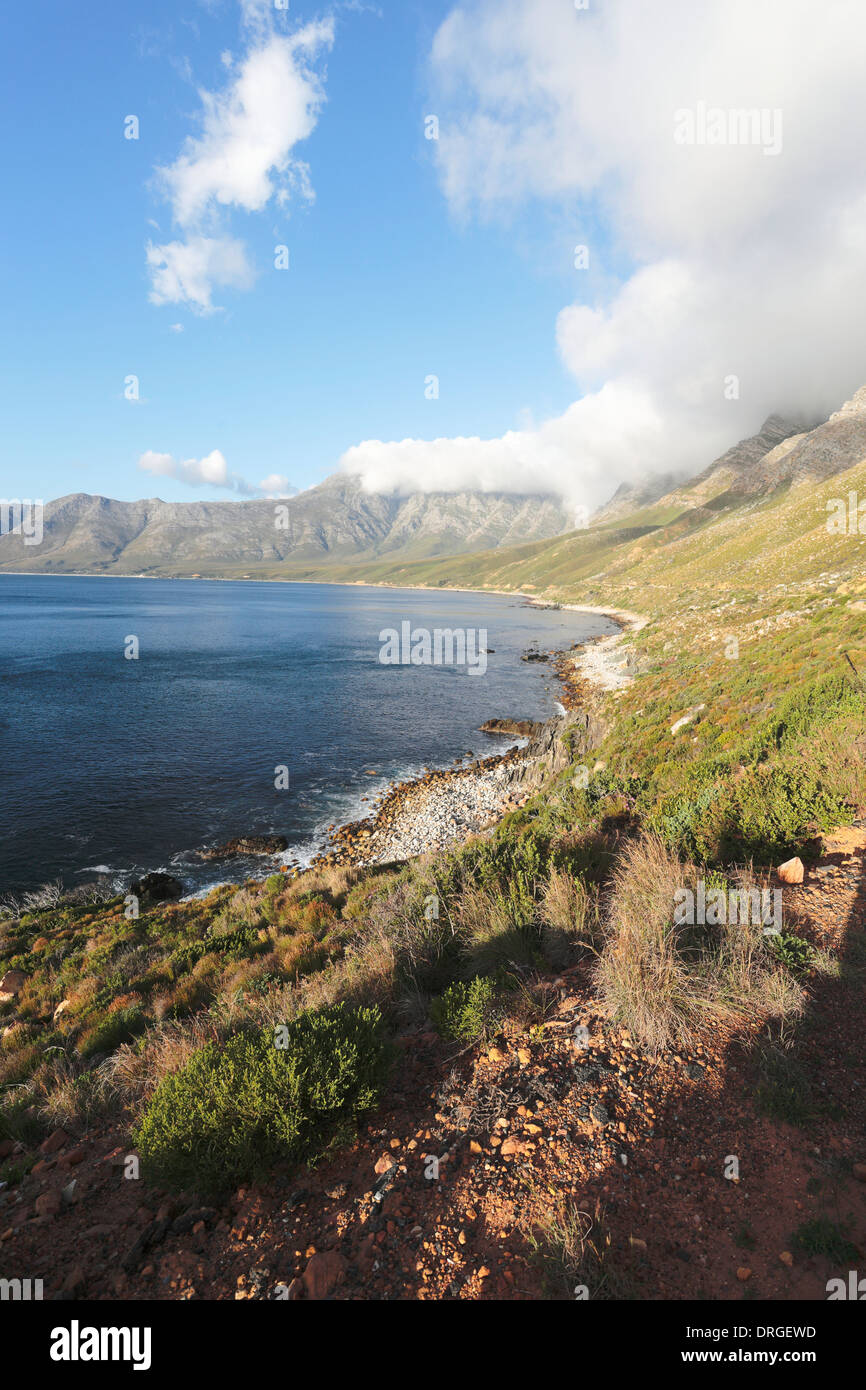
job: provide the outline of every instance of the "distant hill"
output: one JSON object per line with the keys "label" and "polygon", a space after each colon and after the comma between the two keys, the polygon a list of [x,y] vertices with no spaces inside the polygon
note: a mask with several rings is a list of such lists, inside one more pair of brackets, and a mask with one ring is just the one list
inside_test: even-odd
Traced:
{"label": "distant hill", "polygon": [[300,569],[384,558],[416,559],[495,548],[530,539],[548,539],[566,530],[574,522],[557,498],[474,492],[383,495],[365,492],[358,477],[339,474],[281,504],[271,500],[174,503],[153,499],[128,503],[79,492],[45,505],[43,542],[27,546],[23,537],[10,533],[0,536],[0,571],[82,572],[127,574],[277,577]]}

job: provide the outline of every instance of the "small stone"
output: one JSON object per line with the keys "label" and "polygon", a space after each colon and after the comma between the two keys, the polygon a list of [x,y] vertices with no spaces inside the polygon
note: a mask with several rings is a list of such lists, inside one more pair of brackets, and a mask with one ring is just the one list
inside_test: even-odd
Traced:
{"label": "small stone", "polygon": [[303,1283],[309,1299],[314,1300],[324,1299],[339,1285],[344,1281],[346,1272],[346,1263],[338,1251],[323,1251],[315,1254],[309,1261],[302,1277]]}
{"label": "small stone", "polygon": [[46,1155],[53,1154],[63,1147],[68,1141],[68,1136],[63,1130],[56,1130],[44,1140],[40,1146],[39,1152]]}
{"label": "small stone", "polygon": [[740,1282],[747,1282],[751,1276],[752,1272],[751,1268],[747,1267],[739,1267],[737,1271],[737,1277]]}
{"label": "small stone", "polygon": [[793,1266],[793,1255],[788,1251],[782,1251],[779,1256],[781,1262],[788,1267]]}
{"label": "small stone", "polygon": [[778,867],[777,876],[782,883],[794,885],[803,883],[805,871],[803,861],[798,857],[794,857]]}
{"label": "small stone", "polygon": [[80,1145],[64,1154],[61,1160],[62,1165],[67,1166],[76,1166],[83,1162],[86,1157],[86,1150],[84,1146]]}
{"label": "small stone", "polygon": [[37,1216],[52,1220],[60,1211],[62,1206],[62,1199],[60,1193],[52,1190],[41,1194],[37,1197],[34,1205]]}
{"label": "small stone", "polygon": [[11,1002],[25,985],[27,977],[21,970],[11,969],[5,972],[0,982],[0,1003]]}

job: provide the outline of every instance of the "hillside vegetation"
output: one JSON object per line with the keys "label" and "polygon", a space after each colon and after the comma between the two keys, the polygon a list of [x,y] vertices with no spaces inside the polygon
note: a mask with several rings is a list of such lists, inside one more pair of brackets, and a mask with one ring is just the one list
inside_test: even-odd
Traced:
{"label": "hillside vegetation", "polygon": [[[510,549],[417,564],[379,564],[363,571],[369,582],[514,589],[561,602],[611,605],[646,616],[648,624],[628,637],[634,681],[602,701],[607,736],[495,828],[452,852],[373,870],[333,868],[218,889],[203,900],[152,906],[130,921],[121,899],[83,901],[49,889],[6,907],[0,940],[0,972],[20,972],[21,983],[0,1006],[0,1135],[30,1147],[53,1125],[82,1130],[108,1116],[123,1116],[149,1175],[163,1186],[217,1190],[271,1167],[308,1162],[344,1139],[388,1084],[388,1035],[425,1020],[466,1047],[534,1017],[534,986],[544,975],[584,961],[604,1006],[651,1054],[755,1017],[782,1023],[802,1010],[815,975],[830,968],[789,919],[776,937],[759,926],[680,928],[673,919],[672,895],[702,879],[724,888],[771,884],[773,868],[796,854],[808,863],[822,834],[866,811],[866,723],[860,670],[866,669],[866,535],[829,533],[827,501],[866,491],[866,464],[858,459],[826,479],[790,480],[749,496],[728,492],[690,507],[687,490],[625,520]],[[14,1184],[30,1159],[9,1157],[0,1177]]]}

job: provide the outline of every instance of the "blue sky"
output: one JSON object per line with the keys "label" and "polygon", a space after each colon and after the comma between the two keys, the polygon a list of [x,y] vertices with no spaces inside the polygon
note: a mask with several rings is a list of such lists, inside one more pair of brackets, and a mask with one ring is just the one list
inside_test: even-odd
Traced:
{"label": "blue sky", "polygon": [[[360,473],[369,489],[548,491],[591,510],[623,483],[670,470],[695,472],[775,412],[814,416],[830,412],[866,380],[866,322],[861,303],[866,254],[865,15],[860,0],[716,0],[595,0],[584,10],[562,0],[351,0],[278,9],[272,0],[89,0],[85,6],[47,0],[6,9],[0,23],[0,279],[0,497],[48,498],[79,490],[119,497],[239,497],[309,486],[341,467]],[[708,109],[728,139],[692,139]],[[289,247],[290,270],[274,269],[275,246]],[[428,114],[440,118],[440,140],[424,139]],[[590,247],[589,270],[574,267],[577,244]],[[139,139],[123,138],[128,115],[139,118]],[[427,377],[439,377],[438,400],[424,394]],[[128,377],[138,378],[139,400],[126,399]]]}
{"label": "blue sky", "polygon": [[[244,241],[259,275],[252,290],[215,289],[216,313],[195,313],[188,304],[152,304],[144,248],[176,236],[171,207],[153,172],[176,161],[186,139],[201,130],[199,89],[220,90],[229,76],[219,55],[244,51],[237,3],[90,1],[83,7],[50,0],[37,6],[9,7],[3,20],[2,177],[5,210],[0,231],[2,315],[0,494],[49,498],[80,490],[124,498],[158,495],[177,500],[231,495],[223,489],[145,474],[136,465],[147,450],[195,460],[219,449],[231,470],[254,482],[276,473],[305,488],[335,470],[342,452],[364,439],[496,434],[567,407],[575,389],[556,352],[555,316],[573,289],[572,228],[544,214],[461,220],[444,199],[423,120],[429,112],[428,58],[434,32],[450,7],[435,0],[383,0],[377,9],[336,8],[333,47],[318,61],[326,97],[313,132],[295,151],[308,163],[315,200],[255,211],[228,208],[224,226]],[[296,4],[275,26],[282,34],[330,12]],[[274,245],[289,246],[290,270],[273,270]],[[426,399],[424,382],[431,372],[440,378],[439,400]],[[139,140],[124,139],[124,118],[139,116]],[[125,399],[125,380],[138,376],[140,400]]]}

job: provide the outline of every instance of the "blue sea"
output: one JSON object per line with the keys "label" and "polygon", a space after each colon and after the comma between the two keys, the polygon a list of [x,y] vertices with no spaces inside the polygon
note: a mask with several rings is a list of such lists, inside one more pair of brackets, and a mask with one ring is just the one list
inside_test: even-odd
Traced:
{"label": "blue sea", "polygon": [[[322,845],[329,825],[361,817],[389,783],[452,763],[457,755],[490,755],[514,742],[478,733],[479,724],[492,717],[545,719],[558,710],[558,686],[549,666],[519,660],[533,642],[544,652],[615,630],[607,618],[565,611],[530,609],[520,597],[310,584],[0,575],[0,893],[24,891],[60,878],[68,887],[107,875],[119,891],[139,873],[159,869],[179,876],[189,892],[273,870],[273,862],[256,859],[201,863],[195,851],[242,834],[281,834],[291,842],[284,859],[305,862]],[[486,629],[486,672],[472,675],[467,665],[382,665],[380,631],[408,622],[414,629]],[[275,789],[276,768],[288,768],[288,789]]]}

